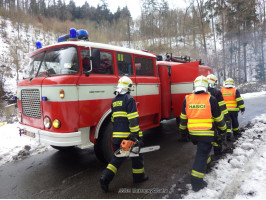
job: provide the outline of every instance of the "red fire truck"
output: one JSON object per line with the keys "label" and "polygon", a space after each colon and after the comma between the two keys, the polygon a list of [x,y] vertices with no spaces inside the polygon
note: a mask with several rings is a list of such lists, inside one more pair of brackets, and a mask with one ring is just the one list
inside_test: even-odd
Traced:
{"label": "red fire truck", "polygon": [[75,146],[83,149],[94,145],[95,154],[100,160],[109,161],[112,155],[112,124],[110,120],[110,107],[119,78],[125,75],[130,77],[134,83],[134,90],[131,94],[138,104],[140,128],[144,130],[159,126],[162,119],[176,118],[180,116],[182,104],[185,95],[192,92],[194,79],[199,75],[207,75],[213,72],[209,67],[199,65],[199,61],[183,63],[168,61],[158,61],[155,55],[147,52],[104,44],[89,42],[87,31],[70,29],[70,34],[60,37],[57,44],[42,47],[40,43],[36,43],[37,50],[30,54],[31,63],[26,71],[28,76],[19,82],[17,93],[18,110],[20,117],[19,129],[21,134],[32,137],[42,143],[46,143],[59,150],[64,150]]}

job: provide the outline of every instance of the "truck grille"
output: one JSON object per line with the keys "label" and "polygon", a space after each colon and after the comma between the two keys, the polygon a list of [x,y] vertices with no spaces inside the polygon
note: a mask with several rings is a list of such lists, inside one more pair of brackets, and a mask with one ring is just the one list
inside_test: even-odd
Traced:
{"label": "truck grille", "polygon": [[40,98],[40,91],[37,89],[24,89],[22,90],[21,91],[22,103],[22,107],[23,115],[28,117],[37,118],[41,118]]}

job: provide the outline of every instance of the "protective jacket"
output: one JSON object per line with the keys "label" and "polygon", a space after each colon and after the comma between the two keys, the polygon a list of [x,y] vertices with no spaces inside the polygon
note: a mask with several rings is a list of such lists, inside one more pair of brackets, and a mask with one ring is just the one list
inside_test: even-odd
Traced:
{"label": "protective jacket", "polygon": [[222,86],[221,91],[222,94],[227,107],[228,111],[238,111],[236,112],[240,111],[238,110],[245,111],[244,102],[240,95],[239,91],[235,88],[227,88],[223,87]]}
{"label": "protective jacket", "polygon": [[128,93],[127,94],[123,94],[123,95],[119,94],[114,98],[112,103],[111,106],[112,115],[111,120],[113,123],[113,142],[119,144],[120,144],[122,139],[128,137],[131,132],[138,133],[140,138],[142,136],[142,132],[140,131],[139,122],[139,117],[134,98]]}
{"label": "protective jacket", "polygon": [[225,121],[229,121],[230,120],[228,112],[226,105],[226,104],[222,95],[221,91],[220,91],[215,88],[209,88],[209,92],[212,93],[210,94],[216,98],[219,105],[220,109],[224,116]]}
{"label": "protective jacket", "polygon": [[207,93],[191,94],[186,96],[183,103],[182,111],[180,117],[180,124],[179,128],[184,131],[188,129],[190,136],[192,140],[208,142],[212,142],[215,140],[214,135],[214,123],[220,132],[226,132],[226,124],[224,120],[224,117],[219,108],[216,98]]}

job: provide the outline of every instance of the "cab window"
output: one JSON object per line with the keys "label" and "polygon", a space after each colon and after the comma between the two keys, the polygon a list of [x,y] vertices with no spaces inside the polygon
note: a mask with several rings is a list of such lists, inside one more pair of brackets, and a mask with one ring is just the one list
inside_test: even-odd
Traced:
{"label": "cab window", "polygon": [[44,52],[41,53],[30,58],[30,62],[29,66],[25,69],[23,76],[25,78],[32,78],[36,76],[42,61],[44,56]]}
{"label": "cab window", "polygon": [[46,76],[61,75],[65,75],[70,74],[68,75],[77,74],[79,71],[78,55],[75,47],[61,47],[63,48],[58,48],[52,49],[46,52],[43,59],[38,73],[37,76]]}
{"label": "cab window", "polygon": [[122,53],[118,53],[116,54],[117,64],[118,74],[122,76],[126,75],[127,76],[131,76],[133,75],[132,58],[130,54]]}
{"label": "cab window", "polygon": [[[93,70],[92,68],[91,74],[110,74],[108,75],[114,74],[113,67],[113,61],[112,54],[107,52],[101,51],[100,52],[100,61],[99,65],[93,65]],[[90,70],[90,54],[89,50],[81,50],[82,61],[83,71],[84,73]]]}
{"label": "cab window", "polygon": [[151,58],[135,57],[135,61],[136,75],[139,76],[154,76],[154,72],[153,61]]}

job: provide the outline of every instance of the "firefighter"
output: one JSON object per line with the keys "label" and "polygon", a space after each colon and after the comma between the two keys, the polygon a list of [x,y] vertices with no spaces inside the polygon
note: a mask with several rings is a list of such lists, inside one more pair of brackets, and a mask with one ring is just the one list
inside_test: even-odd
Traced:
{"label": "firefighter", "polygon": [[[212,96],[213,95],[216,98],[220,109],[223,115],[227,125],[227,128],[231,126],[229,124],[230,122],[230,120],[227,108],[226,109],[226,104],[224,101],[222,94],[220,90],[216,89],[217,85],[217,78],[214,74],[210,74],[207,76],[208,84],[208,90]],[[218,155],[222,153],[222,142],[223,142],[222,140],[218,142],[213,142],[214,151],[214,155]],[[227,132],[230,132],[232,130],[228,129],[227,130]]]}
{"label": "firefighter", "polygon": [[222,94],[228,110],[230,119],[231,120],[230,127],[228,128],[230,131],[230,132],[227,132],[227,141],[231,141],[232,140],[231,135],[231,125],[232,125],[233,134],[235,139],[239,137],[240,135],[239,129],[238,114],[239,110],[240,110],[242,115],[243,115],[245,110],[244,103],[243,99],[241,97],[239,92],[235,87],[234,80],[231,78],[227,78],[224,83],[224,87],[221,88],[221,92]]}
{"label": "firefighter", "polygon": [[[118,82],[117,88],[114,93],[116,96],[113,100],[111,105],[112,115],[111,119],[113,123],[113,150],[115,151],[120,148],[120,145],[123,139],[128,139],[134,141],[139,141],[143,147],[142,136],[142,132],[139,127],[139,117],[136,105],[134,98],[130,95],[130,91],[132,91],[133,83],[131,79],[124,75]],[[101,175],[100,180],[101,188],[106,192],[108,191],[108,187],[114,176],[117,172],[119,167],[125,159],[125,157],[119,157],[113,156],[110,162],[105,169]],[[132,164],[133,182],[136,183],[142,182],[148,180],[148,176],[145,174],[144,169],[143,157],[140,153],[139,157],[132,157]]]}
{"label": "firefighter", "polygon": [[210,154],[212,148],[212,144],[215,140],[214,123],[218,131],[216,136],[221,140],[221,135],[226,132],[226,124],[224,120],[224,117],[219,108],[218,102],[215,97],[211,96],[207,91],[208,86],[208,82],[207,78],[203,76],[200,76],[195,79],[194,84],[194,90],[192,94],[186,96],[184,100],[181,114],[180,119],[180,124],[179,129],[182,134],[187,134],[189,133],[191,141],[197,146],[197,150],[195,158],[191,175],[191,183],[193,191],[198,191],[207,186],[207,183],[203,179],[206,172],[207,164],[210,158],[209,154]]}

